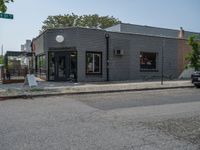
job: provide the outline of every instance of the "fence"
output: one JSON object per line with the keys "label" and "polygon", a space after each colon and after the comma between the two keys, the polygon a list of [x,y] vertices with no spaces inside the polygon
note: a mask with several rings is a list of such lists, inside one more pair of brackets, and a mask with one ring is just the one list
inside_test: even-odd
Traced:
{"label": "fence", "polygon": [[24,82],[25,77],[28,72],[27,69],[5,69],[1,70],[1,79],[2,83],[13,83],[20,82]]}
{"label": "fence", "polygon": [[45,80],[46,78],[46,70],[44,69],[38,69],[37,71],[32,69],[31,70],[30,72],[28,69],[11,69],[5,70],[7,69],[1,69],[0,72],[0,78],[1,82],[5,84],[6,83],[13,83],[24,82],[24,80],[26,76],[29,72],[36,74],[34,75]]}

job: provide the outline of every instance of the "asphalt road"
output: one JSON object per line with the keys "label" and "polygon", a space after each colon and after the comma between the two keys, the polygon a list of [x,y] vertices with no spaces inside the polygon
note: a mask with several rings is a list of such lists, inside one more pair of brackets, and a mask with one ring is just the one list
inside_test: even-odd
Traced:
{"label": "asphalt road", "polygon": [[174,104],[179,103],[196,102],[200,102],[200,89],[194,88],[190,88],[192,89],[182,89],[162,90],[147,91],[131,92],[125,92],[106,94],[85,95],[72,96],[72,98],[77,99],[87,104],[88,105],[99,109],[106,110],[121,108],[136,107],[146,106],[155,105]]}
{"label": "asphalt road", "polygon": [[5,101],[0,101],[0,150],[88,150],[164,150],[200,150],[200,94],[199,89],[193,89],[181,89],[135,92],[128,92],[104,94],[79,95],[28,99],[20,99]]}

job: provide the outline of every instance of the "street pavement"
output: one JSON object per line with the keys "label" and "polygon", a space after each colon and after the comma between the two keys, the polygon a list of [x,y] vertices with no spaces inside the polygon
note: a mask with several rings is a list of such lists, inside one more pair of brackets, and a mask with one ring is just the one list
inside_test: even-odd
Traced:
{"label": "street pavement", "polygon": [[0,149],[3,150],[87,150],[200,150],[200,94],[199,89],[190,88],[188,89],[180,89],[166,90],[127,92],[82,95],[62,96],[57,96],[44,98],[22,99],[18,99],[6,101],[0,101]]}
{"label": "street pavement", "polygon": [[89,95],[83,95],[77,96],[79,95],[71,96],[71,97],[79,100],[91,106],[99,109],[106,110],[121,108],[135,107],[142,106],[156,105],[173,104],[180,103],[195,102],[199,102],[200,100],[200,89],[194,88],[190,89],[185,89],[187,90],[181,89],[160,90],[148,91],[128,92],[122,93],[124,92],[120,92],[113,94],[108,93],[102,94],[97,94],[93,96]]}

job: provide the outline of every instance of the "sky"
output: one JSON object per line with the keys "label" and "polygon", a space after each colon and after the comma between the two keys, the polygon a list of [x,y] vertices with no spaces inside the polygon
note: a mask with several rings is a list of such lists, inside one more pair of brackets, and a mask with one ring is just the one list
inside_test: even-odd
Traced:
{"label": "sky", "polygon": [[69,14],[74,13],[78,15],[91,14],[98,14],[101,16],[110,15],[108,16],[113,16],[118,19],[125,23],[129,23],[133,24],[144,25],[173,29],[179,29],[181,26],[185,30],[189,31],[200,32],[200,0],[15,0],[14,3],[7,4],[8,9],[6,13],[14,14],[14,20],[0,18],[0,46],[3,45],[4,53],[9,50],[10,51],[20,51],[20,45],[25,43],[26,39],[32,39],[38,35],[41,28],[44,20],[50,15]]}

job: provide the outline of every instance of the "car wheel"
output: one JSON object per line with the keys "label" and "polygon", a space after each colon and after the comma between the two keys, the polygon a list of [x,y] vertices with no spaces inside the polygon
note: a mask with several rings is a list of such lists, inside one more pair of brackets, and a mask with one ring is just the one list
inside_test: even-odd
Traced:
{"label": "car wheel", "polygon": [[200,88],[200,85],[199,84],[195,84],[196,88]]}

